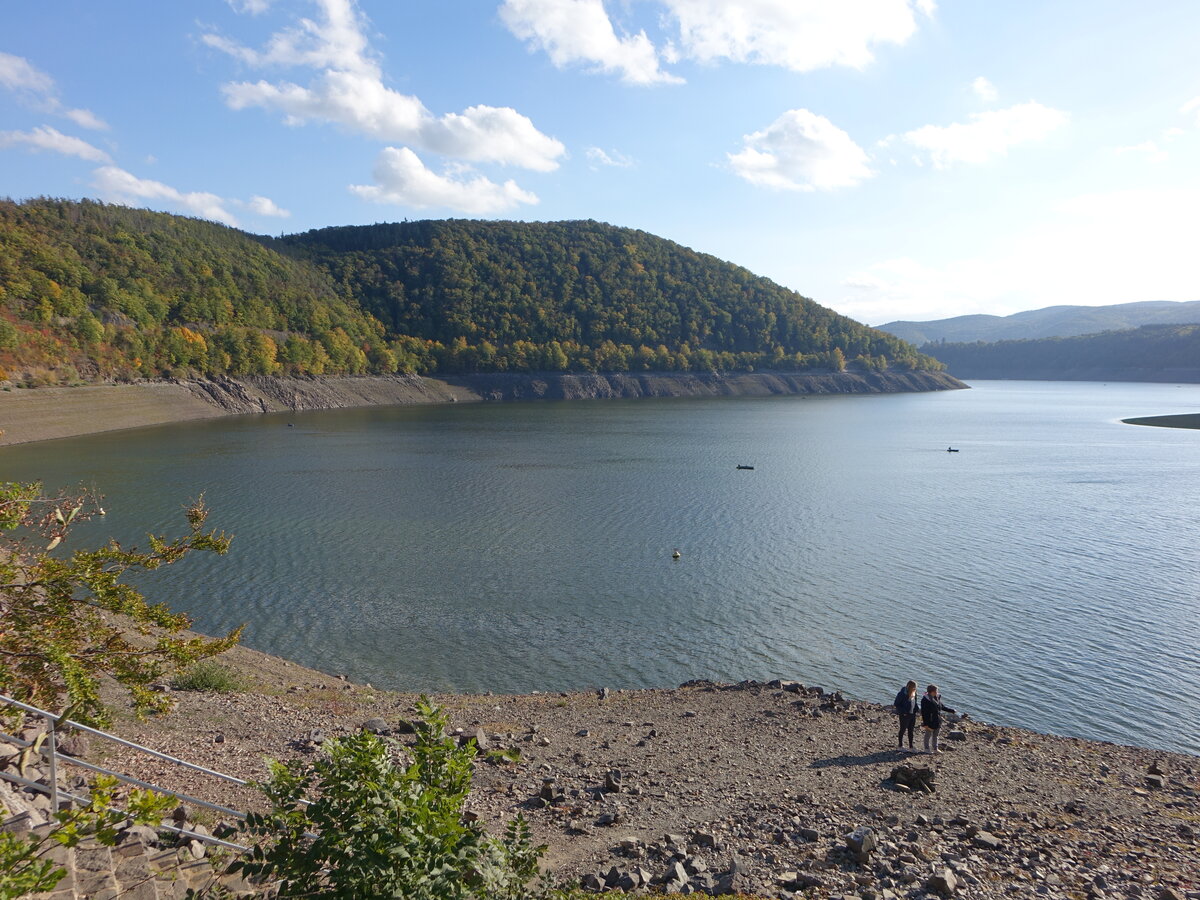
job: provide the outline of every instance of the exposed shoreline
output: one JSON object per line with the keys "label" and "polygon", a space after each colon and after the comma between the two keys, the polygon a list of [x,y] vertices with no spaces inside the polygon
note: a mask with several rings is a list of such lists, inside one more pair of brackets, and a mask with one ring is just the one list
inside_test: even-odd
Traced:
{"label": "exposed shoreline", "polygon": [[[520,811],[529,819],[538,841],[550,845],[545,864],[561,878],[640,873],[662,880],[680,862],[693,891],[723,886],[757,897],[917,897],[949,869],[957,884],[952,896],[971,899],[1007,896],[1200,898],[1200,757],[1058,736],[968,720],[944,731],[942,756],[905,756],[894,751],[896,722],[888,708],[793,681],[725,683],[695,682],[666,689],[435,696],[464,739],[480,738],[484,749],[516,751],[517,761],[477,762],[470,807],[495,829]],[[123,717],[116,731],[128,738],[230,774],[263,778],[265,758],[313,757],[318,736],[336,737],[366,727],[406,742],[402,721],[412,716],[414,694],[377,690],[239,646],[221,658],[253,685],[248,692],[231,694],[177,693],[177,711],[142,723]],[[116,767],[205,796],[193,779],[120,755]],[[898,788],[892,772],[904,766],[930,769],[937,786],[933,793]],[[857,859],[846,837],[859,828],[870,828],[877,849]],[[255,803],[253,794],[230,788],[221,798],[236,806]]]}
{"label": "exposed shoreline", "polygon": [[93,385],[6,390],[0,393],[0,446],[230,415],[356,407],[465,402],[509,402],[543,399],[605,399],[647,397],[767,396],[792,394],[885,393],[962,389],[967,385],[943,373],[835,373],[813,374],[763,372],[726,375],[679,373],[577,374],[482,374],[436,378],[417,376],[373,376],[320,378],[255,376],[141,383],[128,385]]}

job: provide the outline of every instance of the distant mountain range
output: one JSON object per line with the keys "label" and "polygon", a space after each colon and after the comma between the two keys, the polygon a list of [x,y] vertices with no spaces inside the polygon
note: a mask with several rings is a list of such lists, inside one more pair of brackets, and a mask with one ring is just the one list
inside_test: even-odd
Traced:
{"label": "distant mountain range", "polygon": [[1148,325],[1133,329],[1115,330],[1089,335],[989,342],[941,343],[926,345],[925,350],[946,364],[950,374],[964,380],[983,379],[1118,381],[1200,383],[1200,324],[1173,325]]}
{"label": "distant mountain range", "polygon": [[1163,301],[1146,301],[1104,306],[1056,306],[1020,312],[1005,317],[990,315],[968,315],[924,322],[895,321],[877,327],[917,346],[943,341],[966,343],[980,341],[988,342],[1076,336],[1155,325],[1193,324],[1200,323],[1200,301],[1175,302]]}

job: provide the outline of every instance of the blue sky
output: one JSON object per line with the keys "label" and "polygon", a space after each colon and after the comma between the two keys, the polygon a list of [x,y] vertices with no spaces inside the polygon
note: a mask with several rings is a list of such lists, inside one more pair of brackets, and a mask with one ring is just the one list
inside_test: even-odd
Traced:
{"label": "blue sky", "polygon": [[869,324],[979,312],[1001,314],[1050,305],[1200,299],[1196,261],[1200,234],[1200,4],[1193,1],[1038,0],[390,0],[195,0],[188,2],[45,0],[0,8],[0,196],[89,197],[214,219],[260,234],[418,218],[593,219],[645,230],[737,263]]}

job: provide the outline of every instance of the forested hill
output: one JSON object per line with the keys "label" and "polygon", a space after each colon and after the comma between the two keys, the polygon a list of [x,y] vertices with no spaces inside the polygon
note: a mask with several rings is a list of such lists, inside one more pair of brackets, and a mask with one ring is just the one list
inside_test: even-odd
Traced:
{"label": "forested hill", "polygon": [[946,363],[949,372],[960,379],[1082,380],[1177,382],[1200,382],[1200,325],[1148,325],[1140,328],[1067,338],[994,342],[929,344],[922,348]]}
{"label": "forested hill", "polygon": [[0,200],[0,368],[0,377],[26,383],[195,375],[411,373],[509,371],[681,371],[941,369],[939,363],[891,335],[860,325],[739,267],[641,232],[590,222],[539,223],[440,221],[323,229],[280,239],[261,238],[209,222],[97,203],[40,199],[21,203]]}
{"label": "forested hill", "polygon": [[465,354],[459,366],[491,368],[502,358],[509,368],[561,369],[567,366],[617,371],[656,369],[715,370],[841,368],[846,361],[863,368],[939,368],[904,342],[846,318],[749,271],[644,232],[587,221],[536,223],[443,220],[368,226],[327,228],[289,237],[282,240],[327,270],[394,333],[412,335],[452,347],[467,343],[479,351]]}

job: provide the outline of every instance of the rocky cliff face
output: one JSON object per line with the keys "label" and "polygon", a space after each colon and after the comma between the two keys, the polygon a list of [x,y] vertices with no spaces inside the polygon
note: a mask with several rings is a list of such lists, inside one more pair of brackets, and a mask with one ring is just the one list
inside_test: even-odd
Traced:
{"label": "rocky cliff face", "polygon": [[831,373],[815,374],[766,372],[728,375],[683,373],[545,374],[483,374],[432,378],[416,376],[377,376],[322,378],[286,377],[255,377],[206,379],[183,383],[192,394],[230,413],[325,409],[370,405],[460,402],[507,402],[546,399],[568,400],[661,397],[767,396],[776,395],[910,392],[966,388],[960,381],[943,373],[919,372],[897,373]]}

